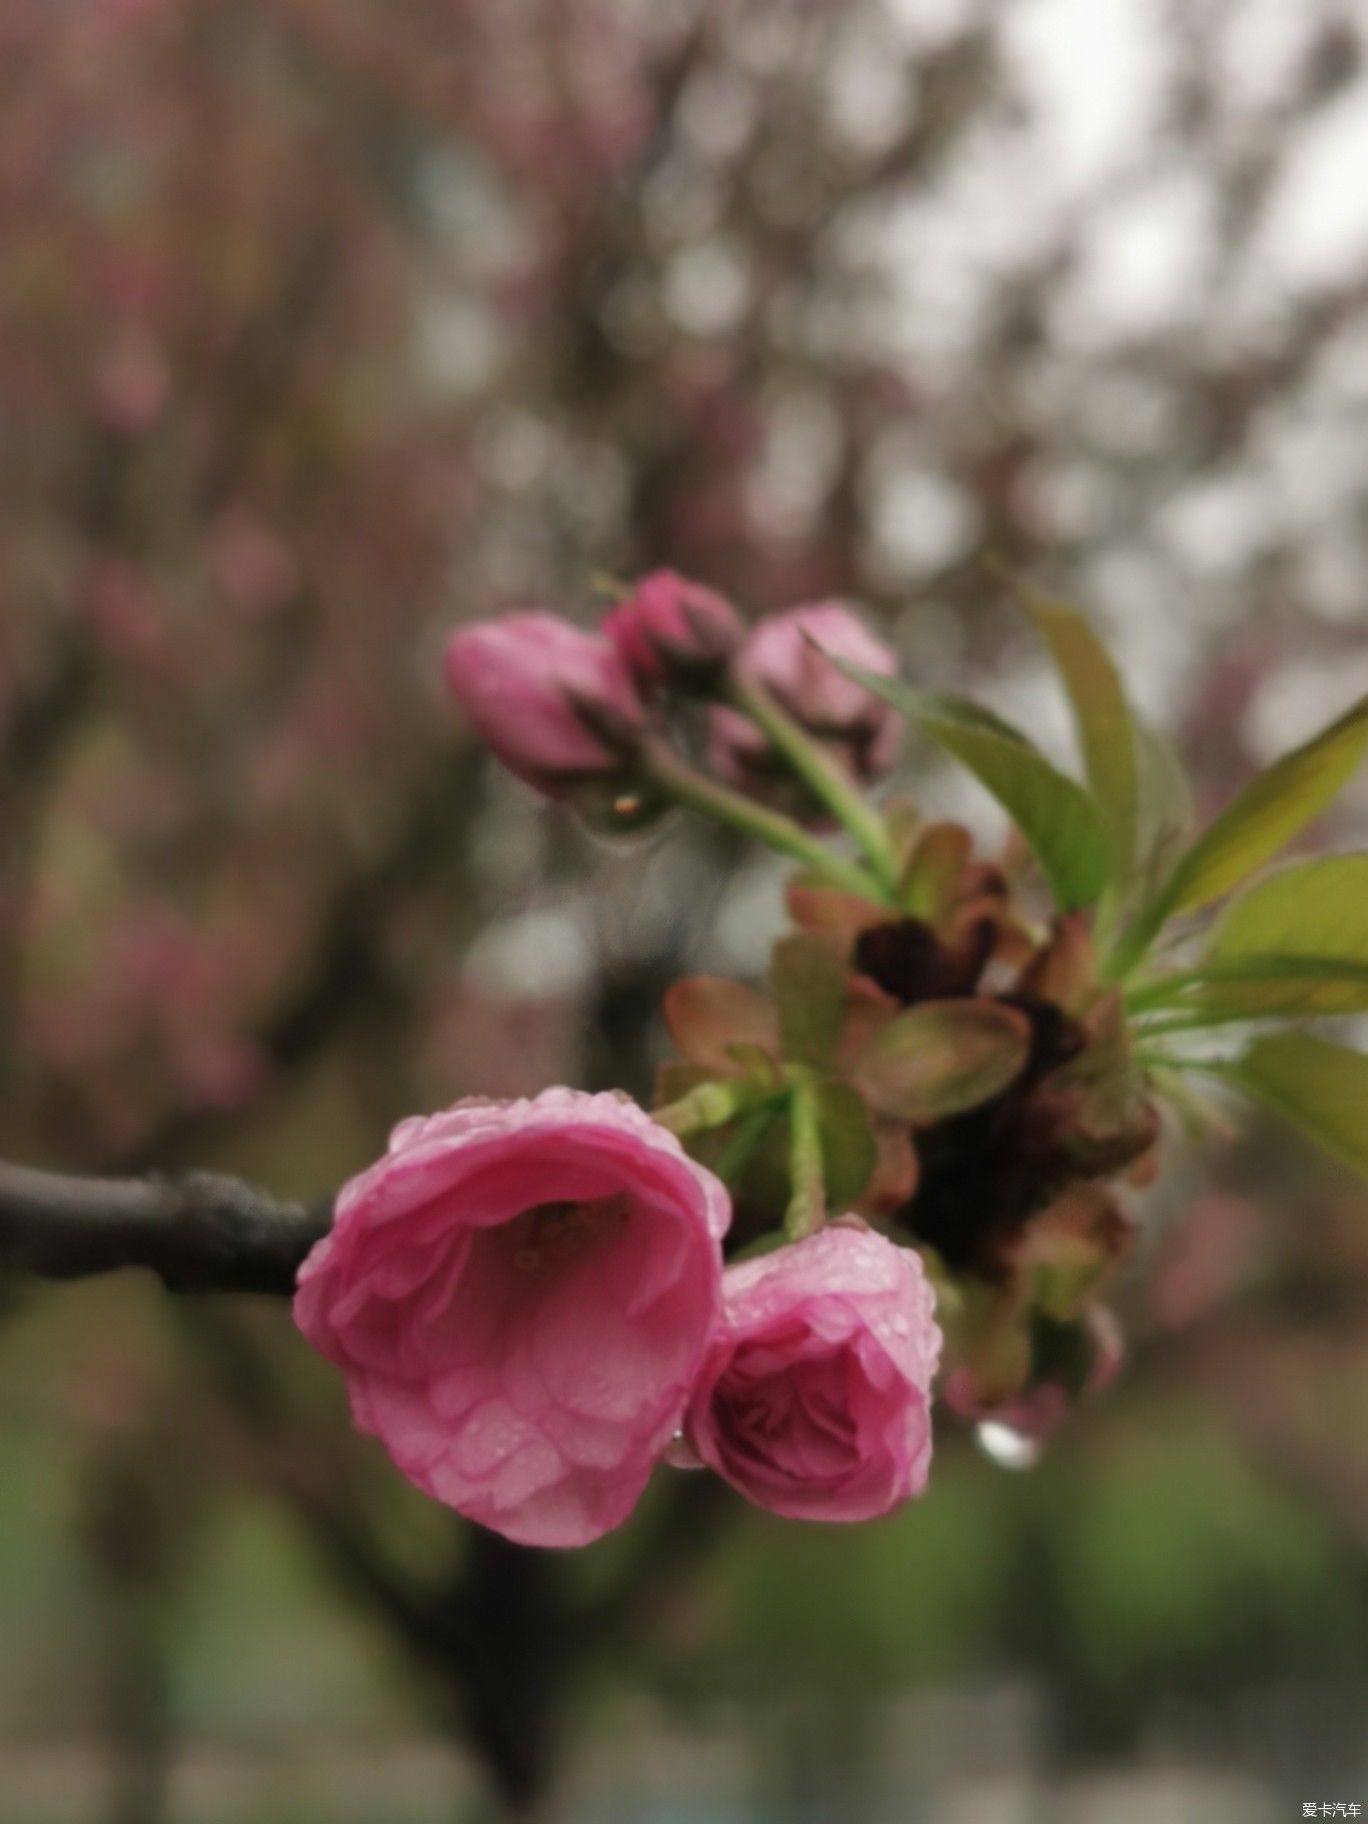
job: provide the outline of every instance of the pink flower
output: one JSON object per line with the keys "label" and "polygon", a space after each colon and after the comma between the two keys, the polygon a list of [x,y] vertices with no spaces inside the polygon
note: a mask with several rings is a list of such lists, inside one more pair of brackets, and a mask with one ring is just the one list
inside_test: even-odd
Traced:
{"label": "pink flower", "polygon": [[683,680],[708,678],[743,641],[743,627],[733,607],[723,596],[670,570],[656,570],[640,580],[631,595],[617,605],[602,621],[603,632],[611,639],[637,680],[648,687],[673,674]]}
{"label": "pink flower", "polygon": [[629,750],[646,722],[646,713],[621,655],[609,640],[578,628],[548,612],[528,611],[474,624],[456,631],[446,648],[447,683],[486,744],[514,772],[550,795],[564,795],[580,783],[610,778],[623,772]]}
{"label": "pink flower", "polygon": [[[761,621],[741,647],[740,670],[747,679],[769,692],[809,733],[832,744],[857,778],[869,782],[882,776],[892,765],[900,733],[899,713],[863,685],[839,672],[828,654],[883,676],[895,675],[898,663],[892,651],[869,632],[852,610],[836,601],[794,608]],[[724,777],[743,785],[762,784],[777,763],[761,730],[734,710],[716,709],[710,717],[710,764]]]}
{"label": "pink flower", "polygon": [[856,1522],[880,1516],[923,1489],[932,1449],[929,1397],[941,1343],[931,1291],[917,1255],[860,1226],[837,1223],[798,1243],[728,1270],[724,1277],[724,1315],[689,1404],[684,1432],[696,1455],[754,1503],[788,1518]]}
{"label": "pink flower", "polygon": [[444,1113],[401,1123],[384,1158],[343,1188],[333,1228],[302,1267],[293,1311],[303,1333],[346,1373],[355,1422],[380,1438],[403,1473],[431,1496],[520,1543],[548,1546],[585,1545],[626,1519],[678,1425],[719,1312],[722,1237],[731,1215],[721,1182],[688,1158],[675,1138],[626,1099],[553,1088],[528,1101],[460,1103]]}

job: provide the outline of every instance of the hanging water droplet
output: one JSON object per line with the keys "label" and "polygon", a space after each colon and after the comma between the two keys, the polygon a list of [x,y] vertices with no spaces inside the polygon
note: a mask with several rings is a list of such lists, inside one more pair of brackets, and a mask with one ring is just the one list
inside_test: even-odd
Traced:
{"label": "hanging water droplet", "polygon": [[585,824],[595,836],[612,844],[655,827],[671,807],[652,789],[624,789],[609,795],[588,792],[578,806]]}
{"label": "hanging water droplet", "polygon": [[1043,1449],[1041,1440],[998,1421],[983,1421],[975,1429],[975,1441],[986,1456],[1000,1467],[1020,1471],[1028,1470],[1039,1462]]}

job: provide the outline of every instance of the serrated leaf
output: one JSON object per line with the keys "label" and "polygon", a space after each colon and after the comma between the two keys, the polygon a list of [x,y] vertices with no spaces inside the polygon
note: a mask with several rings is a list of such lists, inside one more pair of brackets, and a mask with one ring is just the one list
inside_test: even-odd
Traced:
{"label": "serrated leaf", "polygon": [[832,1056],[837,1043],[845,998],[845,969],[831,944],[815,934],[799,932],[781,939],[774,947],[771,968],[771,979],[783,1057],[792,1062],[822,1064]]}
{"label": "serrated leaf", "polygon": [[1126,877],[1134,857],[1138,796],[1136,735],[1130,707],[1116,665],[1087,618],[1069,605],[1030,595],[1025,604],[1038,630],[1048,646],[1069,697],[1089,783],[1110,824],[1117,877]]}
{"label": "serrated leaf", "polygon": [[1183,856],[1161,896],[1162,917],[1195,910],[1235,888],[1328,807],[1368,754],[1368,700],[1366,696],[1325,730],[1278,761],[1249,785]]}
{"label": "serrated leaf", "polygon": [[1368,1057],[1343,1045],[1310,1034],[1287,1031],[1258,1039],[1238,1061],[1217,1070],[1298,1128],[1331,1155],[1363,1177],[1368,1177]]}
{"label": "serrated leaf", "polygon": [[1023,734],[996,714],[965,698],[921,690],[841,661],[839,668],[913,720],[923,732],[968,768],[1008,812],[1042,868],[1059,905],[1065,910],[1094,902],[1106,886],[1112,867],[1112,846],[1104,818],[1094,798],[1077,782],[1057,770]]}
{"label": "serrated leaf", "polygon": [[834,1079],[824,1079],[815,1088],[828,1212],[837,1216],[855,1204],[870,1183],[877,1160],[877,1147],[869,1110],[860,1094],[850,1084]]}
{"label": "serrated leaf", "polygon": [[936,1121],[978,1105],[1004,1090],[1023,1069],[1030,1049],[1030,1025],[1023,1013],[990,1000],[926,1001],[898,1015],[882,1027],[858,1059],[856,1074],[872,1105],[882,1114],[922,1123]]}

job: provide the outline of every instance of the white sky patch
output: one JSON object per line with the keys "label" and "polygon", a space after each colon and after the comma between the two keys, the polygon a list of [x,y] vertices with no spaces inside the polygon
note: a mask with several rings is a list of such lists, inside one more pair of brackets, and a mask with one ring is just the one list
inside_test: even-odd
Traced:
{"label": "white sky patch", "polygon": [[1037,131],[1062,194],[1071,199],[1088,193],[1118,169],[1129,165],[1150,140],[1161,107],[1168,53],[1151,0],[1028,0],[1010,11],[1004,22],[1004,40],[1014,58],[1016,78],[1037,112]]}
{"label": "white sky patch", "polygon": [[1194,173],[1178,172],[1162,177],[1101,218],[1086,247],[1077,273],[1060,298],[1061,325],[1073,343],[1109,342],[1118,337],[1149,335],[1173,327],[1200,309],[1213,240],[1214,214],[1210,188]]}
{"label": "white sky patch", "polygon": [[1368,652],[1349,654],[1341,652],[1316,660],[1280,665],[1262,680],[1246,710],[1244,733],[1255,756],[1265,764],[1314,735],[1368,691]]}
{"label": "white sky patch", "polygon": [[1289,152],[1287,162],[1270,201],[1261,233],[1251,255],[1249,283],[1256,290],[1262,278],[1291,293],[1312,289],[1346,275],[1368,257],[1368,81],[1360,80],[1307,124]]}

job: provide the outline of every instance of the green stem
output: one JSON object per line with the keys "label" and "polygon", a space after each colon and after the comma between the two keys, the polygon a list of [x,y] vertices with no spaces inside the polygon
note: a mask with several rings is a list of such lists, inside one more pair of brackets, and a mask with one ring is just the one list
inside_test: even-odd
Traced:
{"label": "green stem", "polygon": [[826,1208],[825,1184],[818,1101],[813,1081],[806,1074],[794,1072],[790,1108],[790,1166],[791,1194],[783,1225],[790,1241],[799,1241],[819,1230],[825,1220]]}
{"label": "green stem", "polygon": [[652,1111],[652,1119],[681,1138],[727,1125],[739,1116],[780,1100],[786,1091],[777,1091],[772,1087],[739,1080],[733,1082],[724,1080],[701,1083],[678,1100]]}
{"label": "green stem", "polygon": [[738,1124],[735,1132],[730,1136],[713,1166],[716,1175],[727,1185],[732,1185],[770,1125],[780,1101],[787,1098],[786,1090],[783,1095],[752,1108]]}
{"label": "green stem", "polygon": [[768,692],[744,677],[735,667],[727,680],[727,693],[735,707],[757,724],[819,800],[846,829],[863,852],[882,889],[880,898],[896,904],[897,872],[885,822],[839,764],[825,752]]}
{"label": "green stem", "polygon": [[832,851],[791,820],[695,771],[664,743],[653,738],[642,745],[639,758],[647,775],[670,799],[755,838],[767,846],[800,861],[845,891],[880,903],[886,898],[880,883],[856,863]]}

